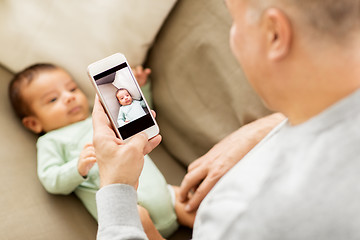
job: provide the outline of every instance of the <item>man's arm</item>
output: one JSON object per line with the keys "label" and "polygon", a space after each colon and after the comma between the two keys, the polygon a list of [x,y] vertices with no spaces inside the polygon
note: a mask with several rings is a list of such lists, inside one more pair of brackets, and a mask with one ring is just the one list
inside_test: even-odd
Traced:
{"label": "man's arm", "polygon": [[102,188],[97,192],[96,196],[98,215],[98,221],[99,223],[97,239],[102,240],[119,239],[123,240],[128,239],[148,239],[142,227],[137,208],[137,198],[136,191],[132,186],[123,184],[111,184],[113,185],[108,185]]}
{"label": "man's arm", "polygon": [[279,123],[286,118],[280,113],[275,113],[245,125],[218,143],[207,153],[189,165],[188,172],[181,183],[180,190],[180,200],[184,201],[190,198],[187,205],[186,210],[191,211],[197,209],[201,202],[207,194],[222,176],[238,162]]}

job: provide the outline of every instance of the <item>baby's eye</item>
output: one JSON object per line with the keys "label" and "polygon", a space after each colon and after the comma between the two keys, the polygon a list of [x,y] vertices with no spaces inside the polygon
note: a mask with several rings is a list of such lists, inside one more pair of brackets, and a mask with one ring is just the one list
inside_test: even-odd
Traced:
{"label": "baby's eye", "polygon": [[72,92],[73,92],[77,90],[77,87],[74,87],[69,90]]}
{"label": "baby's eye", "polygon": [[52,97],[49,101],[49,103],[52,103],[56,101],[57,99],[55,96],[53,99]]}

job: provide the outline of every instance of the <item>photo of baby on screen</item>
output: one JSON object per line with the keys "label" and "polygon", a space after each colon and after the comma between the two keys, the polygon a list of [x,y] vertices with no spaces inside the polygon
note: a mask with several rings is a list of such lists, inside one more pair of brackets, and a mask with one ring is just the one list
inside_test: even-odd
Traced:
{"label": "photo of baby on screen", "polygon": [[146,115],[144,108],[146,109],[146,106],[144,101],[139,101],[134,99],[126,88],[121,88],[117,90],[116,94],[116,98],[118,99],[120,106],[117,122],[120,127],[131,121],[132,121]]}
{"label": "photo of baby on screen", "polygon": [[149,113],[146,107],[146,105],[136,84],[130,72],[129,67],[124,67],[105,76],[95,81],[105,101],[112,118],[117,128],[121,127]]}

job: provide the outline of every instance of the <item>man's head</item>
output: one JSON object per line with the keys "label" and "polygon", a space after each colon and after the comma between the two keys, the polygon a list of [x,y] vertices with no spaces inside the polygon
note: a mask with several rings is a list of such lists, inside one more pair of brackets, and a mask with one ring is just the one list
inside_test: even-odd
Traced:
{"label": "man's head", "polygon": [[[350,31],[358,31],[360,26],[360,0],[344,0],[340,1],[334,0],[245,0],[241,2],[247,2],[255,14],[259,17],[269,8],[276,8],[281,10],[288,15],[289,19],[294,22],[301,22],[302,25],[308,27],[307,31],[318,34],[324,34],[330,36],[335,39],[342,40]],[[240,0],[230,1],[228,2],[234,2]]]}
{"label": "man's head", "polygon": [[50,64],[36,64],[27,68],[15,75],[9,86],[9,93],[10,101],[16,114],[21,120],[24,126],[35,133],[48,132],[85,119],[89,116],[89,106],[85,95],[77,86],[68,73],[61,68]]}
{"label": "man's head", "polygon": [[[332,92],[335,81],[335,75],[340,74],[344,68],[340,67],[337,58],[352,61],[360,57],[359,53],[353,49],[359,50],[360,31],[360,0],[346,0],[342,1],[330,0],[226,0],[233,22],[230,35],[230,42],[233,53],[242,66],[244,71],[250,82],[265,102],[271,109],[282,112],[289,117],[294,114],[287,111],[303,111],[306,103],[302,103],[306,96],[310,99],[316,95],[320,97],[327,92]],[[322,107],[329,103],[324,101]],[[350,89],[344,90],[343,95]],[[335,89],[340,92],[343,89]],[[319,110],[314,110],[313,114]]]}
{"label": "man's head", "polygon": [[116,95],[117,98],[121,106],[123,106],[130,105],[131,104],[133,99],[132,98],[131,94],[129,93],[127,89],[123,88],[121,88],[117,90]]}

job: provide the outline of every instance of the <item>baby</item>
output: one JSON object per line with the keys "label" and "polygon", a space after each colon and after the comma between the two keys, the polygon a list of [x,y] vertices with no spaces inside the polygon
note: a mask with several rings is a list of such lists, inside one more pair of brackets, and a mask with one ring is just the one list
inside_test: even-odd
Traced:
{"label": "baby", "polygon": [[[92,123],[88,101],[84,94],[66,71],[60,67],[50,64],[37,64],[29,67],[15,75],[9,87],[9,95],[12,106],[25,127],[40,136],[37,142],[37,168],[39,179],[47,191],[54,194],[69,194],[73,192],[77,195],[94,218],[97,219],[95,196],[100,184],[95,152],[92,143]],[[178,228],[177,217],[174,207],[179,214],[178,220],[188,226],[192,226],[194,218],[185,213],[183,205],[172,197],[173,188],[169,187],[163,176],[152,161],[149,156],[145,156],[144,168],[139,180],[138,195],[138,207],[142,222],[149,239],[162,239],[160,233],[166,238]],[[147,78],[148,70],[144,71],[141,67],[141,71],[136,71],[134,76],[142,82]]]}
{"label": "baby", "polygon": [[133,99],[131,95],[128,91],[128,90],[124,88],[121,88],[117,90],[116,95],[118,101],[121,106],[119,112],[117,122],[120,127],[124,125],[129,122],[139,118],[145,115],[146,113],[143,107],[146,107],[145,103],[146,102]]}

